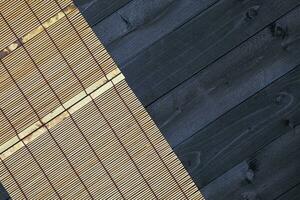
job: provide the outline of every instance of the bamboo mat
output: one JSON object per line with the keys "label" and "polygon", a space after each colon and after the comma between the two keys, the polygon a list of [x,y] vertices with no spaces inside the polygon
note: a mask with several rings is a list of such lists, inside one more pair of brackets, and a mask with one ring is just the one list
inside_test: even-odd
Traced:
{"label": "bamboo mat", "polygon": [[12,199],[204,199],[183,166],[143,107],[127,84],[123,75],[77,9],[70,0],[0,0],[0,136],[0,180]]}

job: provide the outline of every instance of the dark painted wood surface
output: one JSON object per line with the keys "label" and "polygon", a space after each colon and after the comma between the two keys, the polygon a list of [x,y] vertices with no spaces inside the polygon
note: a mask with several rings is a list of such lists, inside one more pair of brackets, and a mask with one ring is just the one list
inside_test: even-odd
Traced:
{"label": "dark painted wood surface", "polygon": [[10,199],[10,198],[7,192],[1,183],[0,181],[0,200],[6,200]]}
{"label": "dark painted wood surface", "polygon": [[[104,44],[114,57],[115,61],[122,67],[139,53],[154,43],[178,28],[182,26],[200,13],[204,12],[208,9],[216,4],[219,0],[150,0],[133,0],[132,2],[100,23],[95,26],[94,30]],[[111,24],[116,24],[116,26],[111,26]],[[135,8],[139,6],[139,10]]]}
{"label": "dark painted wood surface", "polygon": [[299,200],[300,198],[300,183],[299,183],[293,187],[288,191],[276,199],[277,200]]}
{"label": "dark painted wood surface", "polygon": [[[80,7],[93,29],[120,66],[130,85],[149,112],[190,173],[207,200],[222,199],[232,199],[263,200],[267,199],[292,200],[299,199],[300,168],[299,155],[300,140],[299,136],[300,112],[299,108],[300,94],[300,36],[300,0],[151,0],[113,1],[103,15],[99,15],[109,1],[88,0]],[[91,2],[100,3],[100,7],[89,7]]]}
{"label": "dark painted wood surface", "polygon": [[272,200],[278,197],[285,200],[298,199],[300,194],[297,194],[297,188],[293,188],[300,182],[300,134],[295,134],[294,130],[288,130],[282,136],[263,148],[254,155],[250,157],[221,176],[205,187],[201,190],[207,199],[221,200],[222,199],[248,199],[253,200],[257,199],[268,200]]}
{"label": "dark painted wood surface", "polygon": [[74,2],[81,11],[90,25],[90,26],[94,26],[95,25],[106,17],[110,15],[126,4],[132,0],[108,0],[110,1],[104,0],[75,0]]}
{"label": "dark painted wood surface", "polygon": [[270,25],[246,41],[223,57],[195,75],[185,82],[147,107],[147,110],[154,119],[173,148],[187,138],[223,114],[272,82],[286,73],[300,63],[300,45],[299,40],[300,22],[300,8],[294,10],[287,15]]}
{"label": "dark painted wood surface", "polygon": [[[184,165],[189,171],[192,176],[200,187],[205,186],[213,180],[240,162],[245,158],[252,155],[262,147],[268,144],[278,137],[287,132],[291,129],[290,121],[296,121],[294,124],[300,123],[300,112],[299,108],[300,102],[300,67],[298,67],[282,78],[278,80],[268,87],[261,91],[215,121],[204,129],[200,131],[190,139],[175,148],[175,151],[182,161]],[[300,147],[300,143],[296,144]]]}
{"label": "dark painted wood surface", "polygon": [[[200,13],[215,5],[219,0],[139,0],[133,0],[114,13],[93,26],[93,29],[99,38],[109,51],[117,63],[119,63],[121,67],[137,54],[161,38],[170,33],[187,22]],[[89,21],[89,15],[93,14],[94,10],[82,7],[81,10],[87,13],[86,19]]]}
{"label": "dark painted wood surface", "polygon": [[195,18],[180,28],[165,37],[146,49],[123,66],[123,72],[127,79],[129,84],[143,103],[146,106],[153,102],[158,98],[163,95],[205,67],[212,62],[217,59],[264,27],[288,12],[298,4],[300,4],[299,0],[247,0],[243,1],[237,0],[223,0]]}

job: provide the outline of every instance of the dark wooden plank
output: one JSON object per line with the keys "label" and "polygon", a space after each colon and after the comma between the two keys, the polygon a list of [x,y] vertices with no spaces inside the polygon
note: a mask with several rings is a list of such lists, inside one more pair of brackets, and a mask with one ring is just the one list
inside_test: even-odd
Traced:
{"label": "dark wooden plank", "polygon": [[[204,129],[200,131],[188,140],[175,148],[175,151],[193,178],[197,185],[201,188],[234,166],[241,162],[247,157],[251,155],[264,146],[268,144],[285,133],[295,128],[299,129],[300,119],[300,65],[298,67],[271,85],[250,98],[212,123]],[[280,162],[279,158],[276,162]]]}
{"label": "dark wooden plank", "polygon": [[240,188],[241,184],[245,181],[247,177],[247,172],[249,175],[249,164],[245,161],[244,161],[231,169],[227,172],[222,175],[212,182],[205,187],[200,190],[203,195],[205,198],[205,200],[214,200],[215,197],[220,198],[218,195],[226,196],[227,199],[229,194],[230,194],[238,188]]}
{"label": "dark wooden plank", "polygon": [[110,1],[104,0],[74,0],[74,2],[81,12],[91,27],[95,25],[106,17],[110,15],[131,1],[132,0],[108,0]]}
{"label": "dark wooden plank", "polygon": [[216,62],[212,64],[178,87],[146,108],[172,147],[174,147],[181,142],[226,112],[269,84],[273,81],[286,73],[300,63],[300,44],[299,40],[300,26],[300,9],[296,9],[272,25],[266,28]]}
{"label": "dark wooden plank", "polygon": [[124,39],[125,36],[131,32],[136,31],[140,28],[146,24],[149,24],[160,16],[175,0],[154,0],[150,1],[146,0],[133,0],[125,6],[93,27],[93,29],[96,34],[101,40],[102,43],[107,46],[113,42],[119,39],[120,40]]}
{"label": "dark wooden plank", "polygon": [[179,84],[233,48],[267,25],[283,15],[300,3],[298,0],[223,0],[218,3],[183,26],[179,29],[166,36],[143,51],[122,67],[129,84],[145,106],[147,105]]}
{"label": "dark wooden plank", "polygon": [[300,183],[299,183],[294,187],[292,188],[288,191],[282,195],[278,198],[275,199],[278,200],[299,200],[300,198]]}
{"label": "dark wooden plank", "polygon": [[283,200],[299,199],[299,188],[297,193],[297,188],[293,188],[300,182],[300,132],[296,133],[292,130],[273,142],[249,158],[209,184],[201,190],[206,200],[221,200],[234,199],[263,200],[273,200],[278,198]]}
{"label": "dark wooden plank", "polygon": [[114,60],[122,66],[131,58],[135,56],[135,55],[161,38],[165,35],[173,31],[180,26],[188,21],[192,18],[210,7],[220,0],[186,0],[182,1],[170,0],[134,0],[122,8],[93,27],[94,31],[114,58]]}
{"label": "dark wooden plank", "polygon": [[9,195],[1,183],[0,181],[0,200],[6,200],[10,199],[10,196]]}

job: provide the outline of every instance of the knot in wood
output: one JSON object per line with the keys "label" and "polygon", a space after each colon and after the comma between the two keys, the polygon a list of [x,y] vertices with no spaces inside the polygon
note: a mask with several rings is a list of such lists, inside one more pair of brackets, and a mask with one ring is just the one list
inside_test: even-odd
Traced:
{"label": "knot in wood", "polygon": [[258,14],[258,8],[260,7],[255,6],[257,7],[253,7],[249,8],[246,14],[247,19],[250,19],[251,20],[255,18]]}
{"label": "knot in wood", "polygon": [[271,25],[271,32],[273,36],[274,37],[278,38],[283,39],[286,37],[287,33],[287,28],[283,28],[283,27],[276,23],[275,23]]}

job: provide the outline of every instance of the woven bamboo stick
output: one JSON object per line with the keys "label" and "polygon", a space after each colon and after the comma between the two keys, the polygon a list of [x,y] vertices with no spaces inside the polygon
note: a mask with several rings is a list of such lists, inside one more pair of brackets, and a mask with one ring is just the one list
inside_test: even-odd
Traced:
{"label": "woven bamboo stick", "polygon": [[13,199],[107,199],[204,199],[180,162],[126,82],[124,77],[110,56],[94,34],[78,10],[70,0],[48,1],[9,0],[0,2],[0,25],[2,30],[0,40],[0,131],[1,135],[0,144],[0,180]]}

